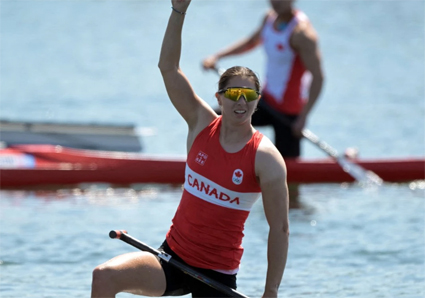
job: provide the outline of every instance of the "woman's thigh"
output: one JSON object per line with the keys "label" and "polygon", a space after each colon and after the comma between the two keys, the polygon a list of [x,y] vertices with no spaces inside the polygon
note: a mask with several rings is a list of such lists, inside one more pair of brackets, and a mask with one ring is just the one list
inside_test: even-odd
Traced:
{"label": "woman's thigh", "polygon": [[166,288],[166,281],[164,272],[158,259],[152,254],[145,252],[136,252],[132,253],[129,253],[118,256],[98,266],[95,270],[94,276],[97,270],[98,272],[99,270],[98,277],[106,287],[113,286],[117,292],[127,292],[140,295],[153,296],[161,296],[164,292]]}

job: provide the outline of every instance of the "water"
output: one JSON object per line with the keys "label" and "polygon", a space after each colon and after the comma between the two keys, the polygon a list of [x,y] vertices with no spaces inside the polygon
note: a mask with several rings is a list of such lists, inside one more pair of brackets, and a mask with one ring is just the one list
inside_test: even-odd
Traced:
{"label": "water", "polygon": [[[310,185],[301,187],[300,209],[291,209],[290,215],[291,231],[288,263],[280,292],[282,297],[423,297],[425,276],[424,267],[424,190],[410,189],[404,185],[387,185],[380,190],[367,190],[354,186],[348,188],[337,185]],[[63,190],[55,192],[3,192],[0,208],[2,221],[1,236],[1,297],[88,297],[90,290],[91,272],[94,267],[115,255],[136,250],[123,242],[109,239],[108,232],[113,229],[127,229],[131,235],[153,246],[158,246],[162,242],[178,203],[180,189],[145,186],[137,190],[124,189],[88,188],[81,190]],[[266,255],[267,227],[261,204],[257,202],[246,225],[245,251],[238,279],[240,292],[252,297],[261,297],[266,267]],[[130,297],[127,293],[117,297]]]}
{"label": "water", "polygon": [[[13,120],[108,123],[135,123],[140,129],[145,153],[185,154],[186,126],[168,100],[157,65],[160,46],[171,4],[166,1],[2,1],[0,25],[1,59],[0,118]],[[319,34],[326,79],[325,87],[307,127],[341,152],[348,147],[358,147],[361,158],[425,156],[425,31],[425,1],[299,1],[296,5],[307,13]],[[425,277],[425,196],[423,183],[386,184],[380,189],[364,189],[356,185],[301,185],[298,207],[290,210],[291,232],[288,262],[280,292],[281,297],[425,297]],[[182,193],[179,188],[146,185],[131,189],[111,189],[103,185],[53,191],[0,191],[0,297],[89,297],[92,268],[117,254],[134,250],[125,243],[108,239],[110,229],[126,229],[135,237],[153,246],[161,244]],[[230,1],[206,1],[194,0],[185,21],[181,64],[198,94],[213,106],[218,77],[213,73],[201,72],[200,63],[203,58],[254,30],[261,20],[259,13],[267,10],[267,2],[260,0]],[[266,267],[265,252],[267,229],[261,204],[257,202],[246,224],[245,251],[238,280],[240,292],[253,297],[261,297]],[[222,60],[221,67],[243,64],[263,75],[264,58],[260,49],[246,55]],[[308,158],[323,157],[323,153],[304,141],[302,155]],[[271,129],[261,128],[264,133],[272,138]],[[117,297],[131,297],[125,293]]]}

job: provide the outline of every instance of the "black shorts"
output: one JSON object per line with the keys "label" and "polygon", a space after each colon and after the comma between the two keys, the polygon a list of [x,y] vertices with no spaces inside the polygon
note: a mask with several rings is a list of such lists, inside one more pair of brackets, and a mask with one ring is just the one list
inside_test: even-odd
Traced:
{"label": "black shorts", "polygon": [[298,115],[291,115],[283,114],[279,113],[286,123],[283,122],[276,118],[276,113],[271,114],[266,108],[262,108],[265,104],[264,100],[261,99],[258,106],[258,110],[253,114],[252,119],[252,126],[273,126],[275,137],[274,141],[275,145],[283,157],[289,157],[293,158],[295,157],[299,157],[301,153],[301,139],[294,135],[290,126],[290,123],[293,123],[296,119]]}
{"label": "black shorts", "polygon": [[[165,273],[166,279],[166,290],[163,296],[180,296],[192,293],[192,297],[228,297],[227,295],[209,286],[186,274],[182,271],[174,266],[163,260],[158,258]],[[232,275],[224,274],[213,270],[198,268],[190,266],[198,272],[234,289],[236,289],[236,274]],[[158,250],[166,253],[172,256],[172,258],[188,266],[184,261],[171,250],[166,241],[165,240]]]}

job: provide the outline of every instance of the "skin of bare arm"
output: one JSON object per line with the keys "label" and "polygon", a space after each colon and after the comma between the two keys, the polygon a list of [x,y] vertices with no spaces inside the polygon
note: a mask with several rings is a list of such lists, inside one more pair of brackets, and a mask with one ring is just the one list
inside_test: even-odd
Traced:
{"label": "skin of bare arm", "polygon": [[318,38],[316,32],[309,22],[302,22],[295,29],[291,37],[291,47],[299,54],[302,61],[307,70],[312,74],[312,80],[309,91],[309,96],[308,101],[292,126],[293,134],[301,138],[302,136],[302,131],[306,124],[306,120],[313,107],[317,101],[323,85],[324,77],[321,64],[321,55],[318,46]]}
{"label": "skin of bare arm", "polygon": [[[189,150],[197,134],[217,117],[217,116],[210,106],[199,97],[194,91],[189,81],[180,68],[179,63],[181,55],[181,41],[182,31],[185,15],[172,11],[164,37],[161,49],[160,58],[158,66],[161,72],[168,95],[172,103],[176,109],[188,124],[189,130],[187,142],[187,150]],[[189,0],[173,0],[172,5],[175,9],[181,12],[186,12],[191,1]]]}
{"label": "skin of bare arm", "polygon": [[286,167],[283,159],[278,151],[269,139],[264,137],[259,147],[256,158],[256,169],[262,191],[263,204],[266,218],[270,228],[269,230],[267,251],[268,267],[264,293],[262,297],[278,297],[278,289],[281,282],[286,264],[289,241],[289,221],[288,217],[289,205],[288,189],[286,179]]}
{"label": "skin of bare arm", "polygon": [[203,60],[203,69],[216,69],[218,61],[222,58],[229,56],[242,54],[252,50],[261,44],[261,32],[267,18],[267,14],[260,26],[248,37],[240,40],[215,54],[210,56]]}

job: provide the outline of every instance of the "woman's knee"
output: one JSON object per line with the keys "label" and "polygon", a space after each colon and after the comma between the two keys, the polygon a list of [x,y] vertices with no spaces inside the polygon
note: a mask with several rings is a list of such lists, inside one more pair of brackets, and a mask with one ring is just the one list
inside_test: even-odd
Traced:
{"label": "woman's knee", "polygon": [[105,297],[112,294],[116,294],[123,291],[151,296],[161,296],[166,287],[165,275],[159,262],[152,254],[142,252],[138,253],[130,253],[118,256],[96,267],[93,271],[92,291],[96,293],[105,293]]}
{"label": "woman's knee", "polygon": [[114,277],[115,271],[115,270],[107,266],[103,265],[99,265],[93,270],[92,279],[92,287],[94,290],[98,290],[104,292],[114,293],[114,294],[118,293],[118,290],[116,286]]}

